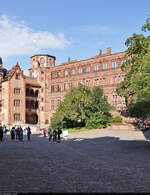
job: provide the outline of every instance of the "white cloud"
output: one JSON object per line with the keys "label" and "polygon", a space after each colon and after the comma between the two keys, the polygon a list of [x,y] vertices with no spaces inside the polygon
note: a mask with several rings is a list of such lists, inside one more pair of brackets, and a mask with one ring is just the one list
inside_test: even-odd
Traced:
{"label": "white cloud", "polygon": [[36,32],[32,29],[30,28],[22,22],[17,22],[12,19],[9,19],[7,16],[3,15],[0,18],[0,56],[6,57],[10,56],[23,55],[39,52],[43,49],[62,49],[69,45],[69,41],[65,38],[64,34],[62,33],[55,35],[50,32]]}

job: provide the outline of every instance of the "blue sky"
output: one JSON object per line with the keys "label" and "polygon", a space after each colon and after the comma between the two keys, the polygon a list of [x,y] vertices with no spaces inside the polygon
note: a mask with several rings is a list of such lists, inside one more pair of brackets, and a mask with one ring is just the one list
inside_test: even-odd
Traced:
{"label": "blue sky", "polygon": [[104,53],[107,47],[112,47],[112,53],[123,51],[126,49],[124,44],[126,39],[134,33],[142,33],[141,28],[142,24],[144,24],[146,19],[150,14],[150,0],[127,0],[123,1],[119,0],[46,0],[7,0],[3,1],[1,0],[0,19],[0,57],[2,55],[4,67],[10,69],[18,61],[23,70],[30,68],[30,56],[40,53],[44,53],[56,56],[56,66],[67,60],[69,56],[73,59],[81,60],[92,57],[99,53],[99,49],[102,49]]}

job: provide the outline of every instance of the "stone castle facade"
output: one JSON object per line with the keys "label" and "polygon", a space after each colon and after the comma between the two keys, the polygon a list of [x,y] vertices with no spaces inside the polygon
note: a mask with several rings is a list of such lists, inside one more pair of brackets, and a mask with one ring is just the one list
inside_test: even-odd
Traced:
{"label": "stone castle facade", "polygon": [[68,61],[58,66],[55,66],[55,56],[41,54],[35,55],[31,57],[31,67],[29,70],[29,76],[25,76],[18,63],[9,71],[3,68],[2,60],[0,57],[0,121],[1,125],[5,125],[9,128],[15,125],[26,125],[30,124],[35,125],[40,128],[42,128],[49,125],[54,114],[60,102],[63,101],[65,94],[73,87],[77,87],[81,83],[86,85],[91,88],[97,86],[101,86],[107,99],[109,103],[115,106],[117,110],[121,110],[125,105],[124,100],[116,94],[116,90],[117,84],[121,82],[124,78],[125,74],[121,70],[121,64],[123,63],[125,52],[120,52],[113,54],[111,52],[111,48],[107,48],[107,52],[103,54],[101,50],[100,50],[99,54],[95,56],[88,59],[78,61],[69,59],[68,57]]}

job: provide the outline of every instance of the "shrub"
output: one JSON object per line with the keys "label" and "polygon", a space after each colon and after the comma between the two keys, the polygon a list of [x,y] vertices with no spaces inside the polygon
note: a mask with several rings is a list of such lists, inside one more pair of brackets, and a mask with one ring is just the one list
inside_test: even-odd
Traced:
{"label": "shrub", "polygon": [[86,124],[86,127],[89,128],[106,128],[108,124],[110,121],[111,116],[106,115],[104,112],[100,111],[98,112],[92,114],[94,115],[91,115],[91,116],[88,120]]}
{"label": "shrub", "polygon": [[112,123],[116,123],[119,124],[123,122],[123,120],[121,116],[117,116],[112,119]]}

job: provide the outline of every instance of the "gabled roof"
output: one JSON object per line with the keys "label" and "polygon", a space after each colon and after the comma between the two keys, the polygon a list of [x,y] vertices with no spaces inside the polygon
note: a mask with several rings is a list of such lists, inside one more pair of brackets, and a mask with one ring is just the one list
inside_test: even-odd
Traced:
{"label": "gabled roof", "polygon": [[6,70],[4,80],[2,81],[6,81],[11,79],[14,74],[17,70],[18,68],[24,78],[23,72],[20,67],[18,62],[16,62],[16,65],[12,67],[12,69],[8,71],[9,70],[4,69]]}

